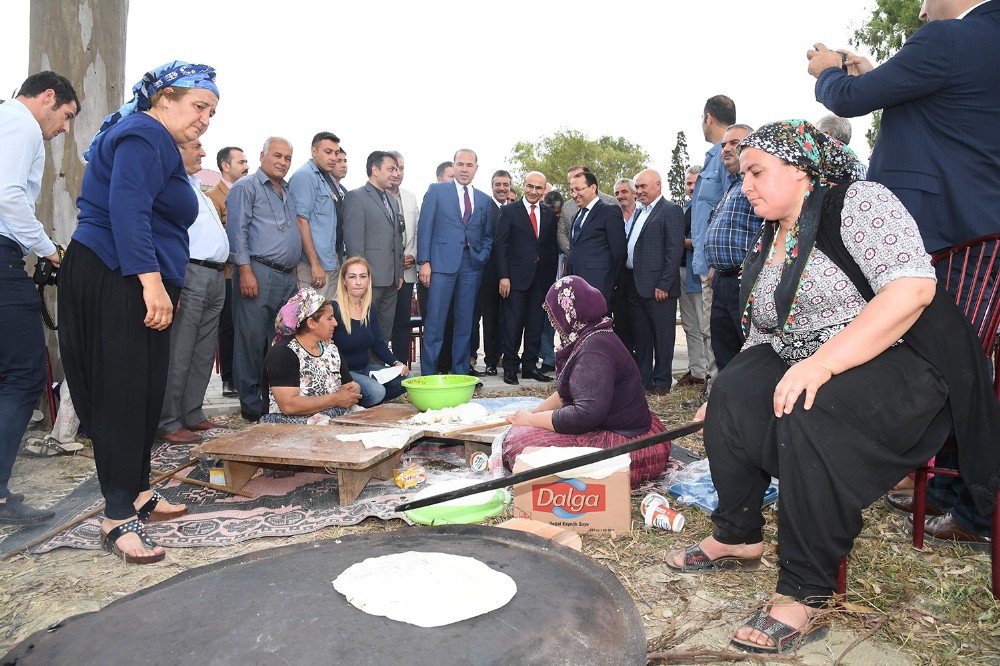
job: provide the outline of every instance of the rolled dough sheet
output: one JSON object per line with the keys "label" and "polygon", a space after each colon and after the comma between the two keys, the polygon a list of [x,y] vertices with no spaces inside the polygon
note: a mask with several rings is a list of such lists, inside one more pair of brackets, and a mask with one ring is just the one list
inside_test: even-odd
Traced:
{"label": "rolled dough sheet", "polygon": [[333,581],[334,588],[346,597],[349,603],[367,613],[427,628],[447,625],[490,612],[506,605],[517,592],[516,583],[510,576],[495,570],[475,558],[436,552],[407,551],[403,553],[369,558],[350,566]]}
{"label": "rolled dough sheet", "polygon": [[406,445],[409,439],[415,432],[411,430],[392,428],[388,429],[336,435],[336,439],[343,441],[360,441],[364,445],[366,449],[377,448],[386,448],[399,449]]}

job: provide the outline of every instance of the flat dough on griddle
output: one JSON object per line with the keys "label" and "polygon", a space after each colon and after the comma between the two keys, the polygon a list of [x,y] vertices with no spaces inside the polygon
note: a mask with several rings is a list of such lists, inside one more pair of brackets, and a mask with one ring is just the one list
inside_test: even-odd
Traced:
{"label": "flat dough on griddle", "polygon": [[481,615],[505,606],[517,592],[516,582],[509,576],[493,569],[475,558],[436,552],[407,552],[370,558],[350,566],[333,581],[334,588],[346,597],[350,604],[367,613],[423,627],[443,626]]}

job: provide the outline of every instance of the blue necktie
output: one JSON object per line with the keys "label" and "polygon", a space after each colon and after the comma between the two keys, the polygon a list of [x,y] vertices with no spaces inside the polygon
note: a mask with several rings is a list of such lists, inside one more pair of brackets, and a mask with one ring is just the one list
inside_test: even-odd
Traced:
{"label": "blue necktie", "polygon": [[572,231],[572,235],[571,240],[575,240],[579,233],[581,229],[582,225],[582,221],[585,216],[587,212],[587,208],[581,208],[573,224]]}

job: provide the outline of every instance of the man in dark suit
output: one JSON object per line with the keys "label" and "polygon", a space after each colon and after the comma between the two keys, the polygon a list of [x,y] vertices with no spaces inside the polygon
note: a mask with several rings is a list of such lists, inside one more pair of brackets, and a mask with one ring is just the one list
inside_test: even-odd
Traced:
{"label": "man in dark suit", "polygon": [[[539,172],[530,172],[525,177],[523,199],[501,208],[493,253],[496,260],[499,279],[499,295],[502,299],[504,330],[504,381],[509,384],[518,384],[517,372],[520,364],[522,378],[540,381],[552,381],[551,377],[544,375],[536,369],[545,314],[542,305],[547,291],[555,280],[558,256],[556,237],[557,221],[553,209],[541,203],[546,183],[546,177]],[[519,358],[518,351],[523,335],[523,353]]]}
{"label": "man in dark suit", "polygon": [[[479,323],[481,316],[485,371],[485,375],[496,375],[502,349],[502,336],[500,316],[501,302],[498,286],[499,277],[497,271],[496,248],[495,244],[489,261],[484,269],[478,297],[470,346],[470,360],[473,376],[482,376],[475,369],[475,363],[478,352],[480,329]],[[512,190],[510,173],[504,170],[497,170],[491,177],[492,201],[492,221],[494,238],[496,238],[497,228],[501,207],[507,205],[507,199]]]}
{"label": "man in dark suit", "polygon": [[628,299],[636,352],[636,358],[642,380],[648,391],[656,395],[666,395],[672,384],[671,370],[676,328],[677,304],[682,286],[679,277],[680,262],[684,249],[684,212],[679,206],[663,198],[661,176],[655,171],[647,168],[636,177],[637,213],[627,238],[627,254],[624,274],[622,280]]}
{"label": "man in dark suit", "polygon": [[567,273],[579,276],[601,292],[607,302],[610,313],[614,286],[625,263],[626,241],[620,206],[608,204],[598,198],[598,185],[596,177],[590,172],[581,171],[571,179],[571,196],[578,209],[570,229],[570,252]]}
{"label": "man in dark suit", "polygon": [[345,197],[343,206],[345,243],[348,257],[361,256],[367,260],[371,269],[372,305],[377,314],[384,342],[390,341],[395,315],[397,294],[403,280],[403,239],[399,221],[399,213],[393,198],[387,194],[392,179],[398,172],[398,163],[392,155],[384,151],[375,151],[370,154],[366,163],[369,180],[364,186],[351,191]]}
{"label": "man in dark suit", "polygon": [[[929,22],[916,31],[895,55],[876,69],[864,58],[848,52],[841,68],[841,54],[818,45],[808,53],[810,74],[816,76],[815,97],[835,114],[850,118],[883,108],[881,124],[867,177],[890,188],[913,216],[929,253],[997,232],[1000,227],[1000,58],[1000,0],[924,0],[919,18]],[[960,478],[937,475],[928,484],[926,532],[929,538],[966,543],[983,549],[989,542],[990,516],[976,506]],[[912,498],[891,492],[886,500],[896,511],[912,511]],[[945,451],[935,459],[938,466],[957,467],[955,452]],[[948,261],[937,266],[939,280],[944,279]],[[962,278],[963,262],[955,262],[954,277]]]}
{"label": "man in dark suit", "polygon": [[471,183],[478,167],[478,159],[474,151],[462,148],[454,156],[454,182],[432,184],[424,197],[419,219],[418,250],[419,279],[428,289],[428,311],[425,316],[421,370],[422,374],[434,374],[443,339],[448,308],[454,304],[454,335],[452,345],[453,373],[469,374],[469,352],[473,312],[483,268],[489,258],[493,242],[491,197],[471,187]]}

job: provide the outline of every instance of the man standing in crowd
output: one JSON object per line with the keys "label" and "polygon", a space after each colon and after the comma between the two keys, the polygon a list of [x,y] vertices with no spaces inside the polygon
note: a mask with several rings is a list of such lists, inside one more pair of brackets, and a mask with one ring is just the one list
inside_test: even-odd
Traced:
{"label": "man standing in crowd", "polygon": [[439,164],[436,168],[436,180],[438,183],[445,182],[450,182],[454,180],[454,165],[452,161],[446,161]]}
{"label": "man standing in crowd", "polygon": [[[482,376],[475,369],[475,364],[478,354],[480,331],[479,323],[481,314],[485,370],[485,375],[496,375],[502,349],[501,344],[503,333],[500,329],[501,300],[499,290],[499,279],[494,245],[490,259],[484,269],[478,297],[470,346],[470,360],[473,376]],[[510,173],[504,170],[497,170],[491,178],[492,200],[492,235],[496,238],[497,227],[502,207],[508,204],[508,197],[512,191]]]}
{"label": "man standing in crowd", "polygon": [[684,249],[684,214],[679,206],[663,198],[661,177],[657,171],[647,169],[638,174],[635,183],[639,204],[638,212],[627,237],[627,253],[622,289],[627,293],[635,342],[635,355],[643,382],[648,391],[655,395],[667,395],[673,382],[671,371],[676,329],[677,301],[681,288],[678,276],[681,257]]}
{"label": "man standing in crowd", "polygon": [[[222,395],[228,398],[239,397],[233,383],[233,362],[234,334],[232,314],[232,265],[227,265],[224,272],[225,280],[225,300],[219,320],[218,343],[220,372],[223,384]],[[227,223],[226,198],[233,184],[248,173],[248,161],[242,149],[234,146],[226,146],[218,152],[216,158],[217,166],[222,175],[222,179],[205,193],[213,203],[224,227]]]}
{"label": "man standing in crowd", "polygon": [[336,250],[339,261],[343,261],[346,257],[346,253],[343,235],[343,223],[344,219],[343,210],[343,201],[347,194],[347,189],[342,185],[342,181],[346,176],[348,171],[347,152],[342,145],[338,151],[335,167],[332,173],[334,184],[335,208],[338,221],[337,231]]}
{"label": "man standing in crowd", "polygon": [[197,139],[179,146],[184,165],[198,200],[198,217],[188,230],[190,257],[185,270],[184,283],[179,299],[182,306],[177,309],[170,331],[170,352],[165,394],[158,428],[159,436],[168,443],[191,444],[202,440],[196,433],[221,426],[208,420],[203,411],[204,398],[214,364],[219,320],[225,300],[225,269],[230,257],[228,236],[214,205],[201,190],[195,175],[201,170],[204,153],[201,141]]}
{"label": "man standing in crowd", "polygon": [[398,171],[398,165],[394,157],[385,151],[374,151],[368,157],[366,164],[368,182],[363,186],[349,192],[344,201],[344,232],[347,257],[362,256],[370,264],[372,292],[372,306],[376,311],[384,342],[389,343],[392,334],[398,292],[403,282],[403,237],[400,214],[393,199],[386,193]]}
{"label": "man standing in crowd", "polygon": [[692,223],[691,227],[692,251],[691,266],[702,282],[702,300],[705,308],[703,316],[705,321],[710,322],[712,295],[709,277],[709,267],[705,259],[704,244],[710,215],[725,193],[728,173],[721,159],[721,139],[727,128],[736,123],[736,111],[734,101],[723,95],[718,95],[708,99],[703,110],[702,125],[704,139],[713,145],[705,155],[704,165],[696,183],[692,198],[691,213]]}
{"label": "man standing in crowd", "polygon": [[[444,336],[440,353],[438,357],[436,369],[438,373],[450,373],[452,368],[451,352],[454,329],[454,316],[453,307],[449,307],[446,320]],[[436,183],[452,182],[454,178],[454,166],[452,161],[446,161],[439,164],[435,169]],[[428,298],[429,290],[418,278],[417,285],[417,293],[421,315],[425,324],[428,310]],[[421,359],[422,368],[425,362]]]}
{"label": "man standing in crowd", "polygon": [[[572,197],[564,203],[557,232],[557,239],[560,251],[568,259],[571,246],[570,238],[572,225],[579,211],[575,198]],[[587,166],[579,165],[570,168],[567,172],[567,180],[571,187],[573,179],[581,172],[591,172]],[[605,203],[617,206],[617,200],[613,196],[598,190],[596,197]]]}
{"label": "man standing in crowd", "polygon": [[568,268],[566,273],[580,276],[602,293],[611,313],[613,290],[624,266],[626,253],[626,238],[620,208],[615,200],[609,204],[598,198],[598,183],[596,177],[588,171],[579,170],[571,180],[571,192],[577,211],[571,226]]}
{"label": "man standing in crowd", "polygon": [[299,231],[302,238],[303,256],[297,268],[297,280],[299,288],[311,287],[331,301],[336,292],[336,278],[338,266],[337,239],[343,235],[342,223],[338,217],[336,207],[336,185],[332,176],[339,154],[339,137],[329,132],[319,132],[312,138],[311,159],[296,171],[289,181],[289,192],[295,206]]}
{"label": "man standing in crowd", "polygon": [[[817,78],[815,98],[839,116],[854,117],[883,108],[880,130],[871,158],[867,179],[881,183],[893,191],[915,219],[928,252],[935,252],[1000,230],[1000,69],[1000,2],[924,0],[919,18],[929,22],[914,33],[895,55],[876,69],[867,59],[848,52],[843,72],[840,54],[819,45],[808,53],[808,72]],[[962,479],[936,474],[928,485],[926,532],[929,538],[965,543],[984,549],[990,542],[990,513],[974,503]],[[956,261],[951,274],[951,285],[961,284],[964,270],[986,272],[988,262],[967,267]],[[897,511],[911,512],[912,498],[893,492],[887,500]],[[938,455],[936,465],[957,468],[957,453],[950,449]],[[938,279],[945,282],[948,261],[937,264]]]}
{"label": "man standing in crowd", "polygon": [[[680,291],[679,302],[680,317],[687,344],[689,366],[687,372],[678,379],[676,386],[698,385],[703,387],[707,385],[707,375],[715,373],[714,360],[710,347],[709,336],[709,321],[704,317],[706,308],[703,303],[702,280],[692,270],[691,212],[690,199],[684,208],[685,222],[685,251],[681,258],[680,278],[682,287]],[[701,165],[691,165],[685,172],[685,189],[689,200],[692,195],[698,176],[701,171]]]}
{"label": "man standing in crowd", "polygon": [[45,159],[44,143],[67,131],[79,111],[79,102],[74,89],[66,78],[51,71],[44,71],[27,77],[15,98],[0,106],[0,281],[4,286],[0,291],[0,399],[0,524],[26,524],[52,519],[54,512],[34,508],[24,503],[22,494],[10,492],[8,486],[16,456],[33,410],[46,382],[45,343],[41,320],[42,303],[24,266],[24,257],[32,253],[59,266],[60,256],[35,214],[35,203],[41,187]]}
{"label": "man standing in crowd", "polygon": [[452,371],[456,374],[468,374],[470,369],[468,364],[473,311],[483,268],[489,258],[493,242],[490,197],[470,185],[478,168],[478,159],[474,151],[462,148],[454,156],[454,183],[435,183],[429,187],[421,207],[418,240],[419,280],[429,289],[428,310],[425,316],[422,362],[422,374],[431,374],[435,372],[443,340],[448,308],[454,303],[454,335],[452,343]]}
{"label": "man standing in crowd", "polygon": [[[628,293],[631,287],[626,286],[625,282],[621,280],[616,285],[612,308],[612,314],[614,322],[614,330],[628,350],[635,359],[636,349]],[[625,232],[627,237],[639,211],[636,204],[635,180],[628,178],[620,178],[616,183],[614,189],[614,195],[621,209]]]}
{"label": "man standing in crowd", "polygon": [[[542,306],[547,291],[555,281],[558,257],[556,238],[557,219],[553,210],[541,202],[546,183],[546,177],[539,172],[531,172],[526,175],[523,186],[523,199],[501,209],[493,252],[499,277],[498,294],[502,299],[504,334],[504,383],[518,384],[517,372],[520,367],[522,378],[548,382],[551,378],[536,369],[545,315]],[[523,354],[518,355],[523,333]]]}
{"label": "man standing in crowd", "polygon": [[705,253],[708,264],[713,271],[712,287],[713,295],[710,324],[712,350],[720,372],[736,356],[744,342],[741,323],[742,307],[740,300],[740,274],[743,263],[763,224],[763,220],[755,214],[752,206],[742,191],[743,180],[739,171],[738,144],[754,129],[747,125],[737,124],[729,127],[722,139],[721,157],[728,174],[728,189],[710,219],[706,237]]}
{"label": "man standing in crowd", "polygon": [[390,155],[396,160],[398,169],[390,178],[388,193],[393,199],[400,216],[400,223],[403,227],[403,284],[397,295],[397,301],[391,338],[393,353],[399,361],[409,365],[409,353],[412,329],[410,320],[412,301],[417,280],[416,255],[416,243],[419,212],[419,207],[415,194],[400,187],[404,179],[405,164],[403,156],[397,151],[389,151]]}
{"label": "man standing in crowd", "polygon": [[233,185],[226,201],[228,216],[227,232],[237,268],[233,292],[233,314],[235,334],[234,367],[242,414],[245,419],[255,422],[263,412],[259,383],[264,357],[274,334],[274,320],[278,311],[298,289],[294,273],[302,255],[302,243],[296,220],[296,211],[284,177],[290,168],[292,153],[291,143],[281,137],[269,137],[265,142],[260,157],[260,169]]}
{"label": "man standing in crowd", "polygon": [[850,122],[846,119],[834,114],[827,114],[818,120],[815,124],[816,128],[835,139],[846,145],[850,143],[852,136],[852,128]]}

